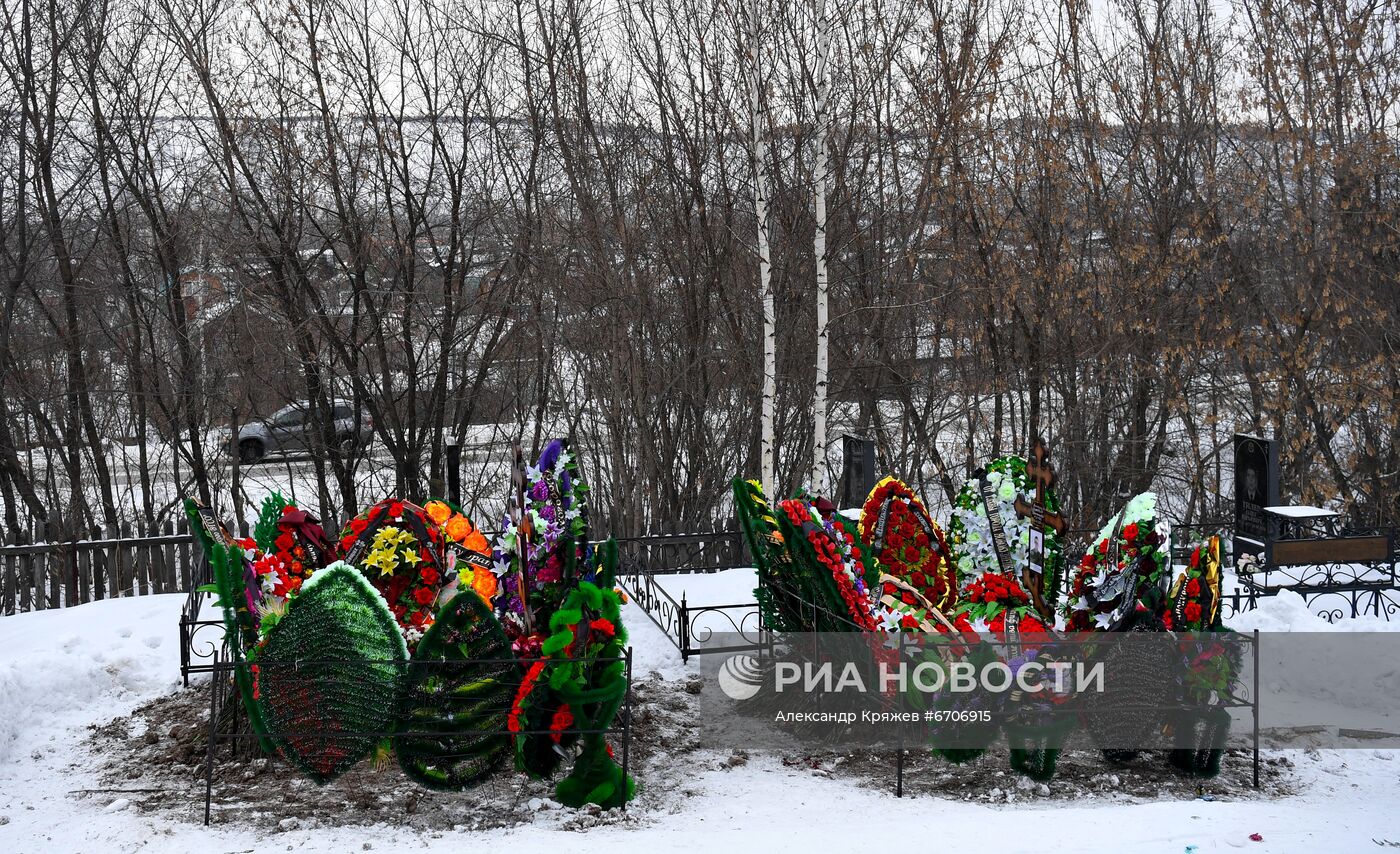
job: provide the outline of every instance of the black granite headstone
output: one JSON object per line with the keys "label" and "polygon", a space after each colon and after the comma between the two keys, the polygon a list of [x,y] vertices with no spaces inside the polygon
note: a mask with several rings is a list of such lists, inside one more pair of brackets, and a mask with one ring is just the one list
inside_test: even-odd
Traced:
{"label": "black granite headstone", "polygon": [[1234,551],[1235,555],[1261,552],[1271,535],[1269,519],[1264,512],[1264,507],[1279,504],[1279,467],[1277,447],[1273,440],[1245,434],[1234,434],[1234,494],[1235,506]]}
{"label": "black granite headstone", "polygon": [[843,460],[843,471],[836,503],[843,508],[860,508],[877,482],[875,442],[871,440],[847,434],[842,436]]}

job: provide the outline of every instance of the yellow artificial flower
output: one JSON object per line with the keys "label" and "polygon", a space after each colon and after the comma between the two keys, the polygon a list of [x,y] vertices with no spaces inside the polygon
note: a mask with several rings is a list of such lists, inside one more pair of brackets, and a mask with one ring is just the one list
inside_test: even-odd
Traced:
{"label": "yellow artificial flower", "polygon": [[398,561],[394,548],[373,548],[365,561],[366,565],[380,569],[381,576],[391,575],[397,567]]}
{"label": "yellow artificial flower", "polygon": [[402,553],[402,561],[411,566],[422,561],[418,553],[412,549],[405,549]]}

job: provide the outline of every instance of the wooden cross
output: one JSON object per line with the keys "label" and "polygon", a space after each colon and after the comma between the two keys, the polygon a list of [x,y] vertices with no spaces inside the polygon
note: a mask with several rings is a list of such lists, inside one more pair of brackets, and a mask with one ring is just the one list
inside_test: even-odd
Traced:
{"label": "wooden cross", "polygon": [[1023,569],[1022,580],[1033,601],[1035,607],[1043,616],[1050,617],[1053,611],[1044,600],[1044,532],[1047,525],[1062,537],[1067,527],[1061,514],[1046,509],[1046,493],[1055,481],[1055,473],[1049,462],[1049,453],[1042,439],[1037,438],[1032,451],[1032,457],[1027,466],[1027,477],[1036,483],[1035,501],[1031,503],[1018,496],[1014,504],[1017,514],[1031,520],[1028,565]]}
{"label": "wooden cross", "polygon": [[528,543],[532,535],[531,524],[531,516],[527,509],[525,501],[526,481],[525,465],[521,443],[516,441],[513,448],[514,457],[512,471],[512,481],[514,492],[510,515],[517,525],[516,538],[518,592],[522,604],[523,620],[526,635],[533,634],[533,623],[529,598],[528,583],[525,567],[528,556]]}

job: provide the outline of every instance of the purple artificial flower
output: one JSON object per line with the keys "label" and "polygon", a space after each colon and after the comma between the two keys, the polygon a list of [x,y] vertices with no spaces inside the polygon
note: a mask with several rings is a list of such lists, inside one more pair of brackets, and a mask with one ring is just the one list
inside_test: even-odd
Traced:
{"label": "purple artificial flower", "polygon": [[562,440],[556,439],[550,442],[544,449],[541,454],[538,463],[538,467],[542,472],[552,470],[558,460],[563,448]]}

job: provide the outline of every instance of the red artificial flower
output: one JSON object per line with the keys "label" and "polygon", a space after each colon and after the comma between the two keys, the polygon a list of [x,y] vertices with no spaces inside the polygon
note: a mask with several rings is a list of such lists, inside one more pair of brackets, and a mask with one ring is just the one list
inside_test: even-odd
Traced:
{"label": "red artificial flower", "polygon": [[433,602],[437,596],[436,592],[429,588],[425,587],[419,587],[412,593],[414,601],[421,605],[427,605]]}
{"label": "red artificial flower", "polygon": [[1202,554],[1200,547],[1196,547],[1193,551],[1190,558],[1190,568],[1197,568]]}
{"label": "red artificial flower", "polygon": [[366,519],[357,517],[349,523],[349,529],[356,534],[362,533],[368,526]]}
{"label": "red artificial flower", "polygon": [[1194,597],[1199,595],[1201,591],[1201,586],[1198,579],[1193,578],[1186,584],[1186,594],[1191,597]]}
{"label": "red artificial flower", "polygon": [[591,630],[597,631],[610,637],[614,635],[616,631],[615,627],[611,621],[601,618],[591,620],[590,625]]}
{"label": "red artificial flower", "polygon": [[288,551],[294,546],[295,542],[293,535],[289,532],[285,532],[275,539],[275,544],[280,551]]}
{"label": "red artificial flower", "polygon": [[1202,610],[1200,604],[1194,602],[1186,603],[1183,614],[1185,619],[1191,623],[1195,623],[1201,618]]}
{"label": "red artificial flower", "polygon": [[354,544],[357,538],[355,534],[349,534],[341,539],[340,544],[341,551],[348,551]]}
{"label": "red artificial flower", "polygon": [[900,623],[901,628],[905,629],[914,630],[918,628],[919,624],[917,619],[911,615],[906,615],[901,618]]}
{"label": "red artificial flower", "polygon": [[430,566],[421,570],[420,577],[425,584],[433,585],[437,583],[440,577],[437,570]]}
{"label": "red artificial flower", "polygon": [[296,505],[289,504],[282,508],[281,515],[288,515],[297,511]]}
{"label": "red artificial flower", "polygon": [[553,741],[557,743],[561,741],[563,731],[572,726],[574,722],[574,718],[570,710],[569,706],[566,704],[560,706],[553,715],[550,723],[551,737]]}
{"label": "red artificial flower", "polygon": [[1125,540],[1130,542],[1136,538],[1138,534],[1138,527],[1136,523],[1130,523],[1122,528],[1122,535]]}
{"label": "red artificial flower", "polygon": [[404,511],[403,503],[399,501],[393,501],[389,506],[389,515],[394,518],[400,517]]}
{"label": "red artificial flower", "polygon": [[910,563],[916,562],[919,559],[920,553],[918,548],[912,545],[904,548],[903,555],[905,560]]}
{"label": "red artificial flower", "polygon": [[391,601],[396,601],[402,597],[410,582],[407,575],[395,575],[390,580],[385,591],[385,598]]}

